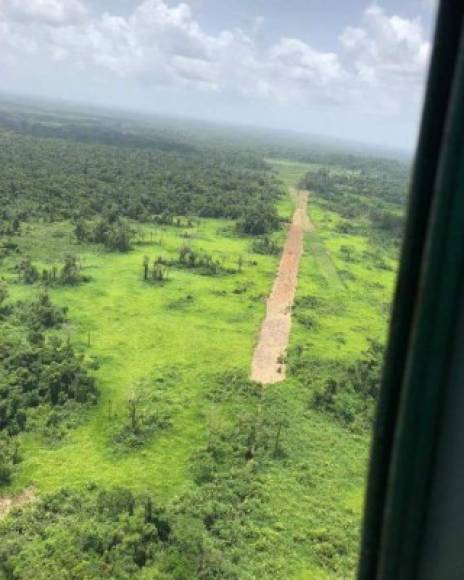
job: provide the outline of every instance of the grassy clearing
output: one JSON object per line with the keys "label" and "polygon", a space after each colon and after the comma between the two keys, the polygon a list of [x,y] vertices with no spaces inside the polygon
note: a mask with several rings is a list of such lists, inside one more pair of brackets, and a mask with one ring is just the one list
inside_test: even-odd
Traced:
{"label": "grassy clearing", "polygon": [[[228,224],[218,220],[202,220],[195,229],[145,227],[145,243],[126,254],[110,253],[87,246],[75,246],[70,225],[35,225],[19,241],[21,249],[30,254],[34,262],[44,265],[61,261],[66,252],[78,253],[91,282],[76,287],[51,289],[50,294],[55,303],[69,306],[70,325],[67,330],[73,343],[101,364],[96,376],[103,396],[98,406],[90,412],[83,425],[69,435],[59,447],[51,448],[31,433],[23,437],[24,460],[16,488],[33,485],[40,491],[93,481],[109,485],[119,484],[138,489],[150,489],[164,497],[178,493],[190,480],[187,467],[190,455],[205,439],[208,428],[208,412],[201,397],[211,380],[211,374],[235,367],[248,369],[256,332],[264,312],[263,298],[271,287],[277,257],[249,255],[249,240],[220,234]],[[111,438],[128,415],[127,400],[140,382],[147,380],[163,387],[169,398],[169,406],[174,418],[172,428],[156,437],[142,449],[123,454],[111,447]],[[160,286],[142,281],[143,255],[175,257],[179,246],[185,243],[222,258],[226,266],[236,267],[238,256],[244,256],[243,272],[211,277],[180,269],[171,269],[168,282]],[[32,291],[31,287],[12,283],[12,296],[23,297]],[[5,267],[7,280],[15,281],[11,261]]]}
{"label": "grassy clearing", "polygon": [[[314,166],[303,163],[298,163],[289,161],[282,159],[267,159],[267,162],[272,166],[287,189],[296,187],[299,182],[306,173],[310,167]],[[290,220],[294,210],[295,204],[292,195],[289,195],[279,200],[277,207],[279,215],[284,218]]]}
{"label": "grassy clearing", "polygon": [[[337,227],[343,219],[336,213],[328,210],[318,203],[317,196],[310,195],[309,214],[316,231],[306,235],[304,256],[301,263],[297,299],[314,296],[324,305],[313,312],[314,324],[310,329],[299,319],[297,306],[293,324],[291,346],[301,345],[312,350],[314,354],[322,359],[352,358],[358,355],[365,349],[368,338],[374,338],[383,342],[387,328],[389,308],[395,282],[396,260],[385,257],[386,268],[382,269],[377,266],[372,254],[377,249],[372,247],[372,241],[366,236],[339,233]],[[297,163],[293,175],[300,175],[303,170],[302,163]],[[286,172],[291,174],[288,161],[284,166]],[[313,165],[306,165],[308,170]]]}
{"label": "grassy clearing", "polygon": [[[106,486],[123,485],[136,491],[149,490],[166,502],[194,485],[192,479],[192,457],[218,426],[232,427],[240,414],[249,410],[249,401],[238,397],[213,403],[208,397],[218,373],[236,369],[248,372],[253,348],[279,257],[250,254],[250,239],[235,237],[227,221],[201,219],[193,229],[143,226],[144,242],[127,254],[108,253],[93,246],[75,245],[69,224],[35,224],[18,239],[22,251],[43,267],[62,260],[67,251],[80,255],[84,271],[92,280],[75,288],[54,288],[50,292],[54,301],[69,307],[69,339],[90,358],[97,359],[101,367],[95,372],[103,397],[82,423],[59,444],[51,445],[36,435],[23,434],[23,461],[15,490],[34,485],[41,493],[65,486],[78,487],[92,480]],[[259,476],[265,502],[249,511],[255,537],[248,550],[239,554],[248,578],[271,578],[320,579],[353,577],[356,563],[369,439],[367,432],[352,432],[313,408],[310,402],[318,381],[304,383],[291,372],[286,381],[266,388],[266,399],[277,398],[290,419],[282,434],[282,456],[268,463]],[[312,196],[309,212],[317,231],[307,235],[300,273],[290,347],[290,362],[306,351],[322,362],[320,372],[329,377],[333,361],[356,359],[365,348],[369,338],[384,338],[394,277],[394,260],[387,264],[391,269],[379,269],[368,255],[371,248],[367,237],[338,233],[339,215],[326,209]],[[152,405],[170,410],[172,426],[155,435],[143,447],[125,452],[112,443],[113,437],[127,421],[127,401],[143,382],[158,397]],[[239,255],[244,258],[243,272],[206,277],[190,270],[171,268],[167,282],[157,285],[142,281],[143,256],[175,258],[178,247],[185,243],[223,259],[226,266],[237,267]],[[279,161],[272,163],[287,186],[294,186],[312,165]],[[23,297],[32,292],[31,287],[14,283],[13,258],[4,261],[1,274],[10,280],[13,297]],[[278,203],[279,215],[289,219],[294,208],[290,196]]]}
{"label": "grassy clearing", "polygon": [[[321,363],[321,369],[311,382],[303,384],[291,373],[286,382],[268,388],[283,393],[292,413],[291,426],[285,436],[284,445],[287,455],[284,465],[278,464],[269,473],[270,510],[280,517],[283,545],[281,558],[286,558],[294,578],[353,578],[356,565],[369,445],[369,433],[351,432],[312,408],[311,400],[321,374],[330,377],[332,363],[338,360],[353,361],[364,351],[370,339],[384,340],[395,275],[393,259],[389,263],[390,270],[380,270],[364,252],[372,249],[367,237],[341,234],[336,229],[341,217],[320,206],[316,197],[310,196],[309,215],[317,230],[306,236],[304,253],[301,263],[289,352],[290,361],[298,360],[299,353],[309,353]],[[304,164],[277,163],[287,181],[305,171]],[[351,262],[346,260],[346,253],[340,252],[343,245],[352,248]],[[308,296],[317,306],[307,307]]]}

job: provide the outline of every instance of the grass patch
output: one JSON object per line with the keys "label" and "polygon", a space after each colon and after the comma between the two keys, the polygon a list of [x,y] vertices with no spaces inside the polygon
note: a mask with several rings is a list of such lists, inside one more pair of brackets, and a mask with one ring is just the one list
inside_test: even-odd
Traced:
{"label": "grass patch", "polygon": [[[346,428],[332,416],[315,409],[312,402],[321,381],[331,376],[334,366],[357,359],[373,339],[384,342],[396,265],[394,257],[386,256],[387,268],[380,267],[368,236],[340,232],[342,217],[310,196],[309,214],[317,230],[306,236],[295,305],[288,360],[289,376],[284,382],[263,389],[247,380],[254,345],[278,264],[279,255],[253,252],[249,237],[237,235],[226,220],[200,219],[187,229],[164,225],[138,225],[138,241],[128,253],[111,253],[95,245],[75,244],[71,224],[30,224],[16,240],[21,251],[43,266],[62,261],[67,253],[78,255],[89,282],[78,287],[50,287],[52,302],[68,307],[69,324],[64,329],[74,347],[93,363],[101,396],[96,406],[83,411],[82,421],[63,436],[60,446],[49,446],[46,434],[26,433],[21,436],[22,463],[10,492],[33,486],[41,493],[96,484],[105,488],[123,486],[135,493],[149,491],[161,504],[175,503],[179,497],[198,511],[207,530],[244,578],[272,578],[317,579],[353,577],[356,565],[370,433]],[[168,284],[147,284],[143,279],[143,258],[175,260],[186,241],[194,250],[214,256],[234,272],[223,276],[199,275],[189,268],[170,268]],[[14,268],[17,257],[11,254],[1,263],[1,275],[9,282],[12,298],[28,298],[37,288],[18,283]],[[287,186],[294,186],[313,165],[272,159],[273,166]],[[289,220],[295,207],[290,196],[277,202],[279,217]],[[276,243],[282,245],[286,232],[284,228],[274,234]]]}
{"label": "grass patch", "polygon": [[[75,244],[71,224],[46,225],[33,223],[17,240],[19,247],[38,263],[60,262],[71,250],[81,258],[83,272],[92,279],[80,287],[51,287],[49,293],[54,303],[67,306],[70,320],[65,330],[72,344],[88,358],[98,362],[96,376],[102,395],[97,407],[88,411],[82,424],[66,436],[59,448],[50,448],[44,438],[27,433],[22,438],[23,462],[20,474],[14,485],[16,490],[32,485],[40,491],[53,491],[63,486],[81,485],[91,480],[103,485],[124,485],[136,490],[148,489],[164,497],[172,496],[190,484],[187,465],[190,457],[207,436],[207,428],[199,419],[204,406],[201,396],[209,387],[208,377],[211,373],[238,367],[247,373],[257,329],[264,312],[262,297],[268,294],[279,257],[250,254],[248,238],[222,236],[217,232],[228,224],[222,220],[199,220],[195,228],[188,228],[194,238],[192,245],[221,258],[226,266],[236,267],[238,255],[243,257],[242,271],[228,276],[199,276],[185,268],[170,271],[169,285],[147,285],[143,280],[143,257],[161,255],[175,260],[181,242],[179,227],[143,225],[145,243],[124,254],[107,252],[99,247]],[[127,424],[128,400],[136,387],[156,376],[165,381],[172,369],[176,369],[176,380],[169,379],[165,392],[178,408],[172,419],[172,426],[151,437],[132,453],[123,456],[107,444]],[[1,273],[10,284],[11,298],[25,298],[38,290],[34,287],[16,283],[13,256],[4,260]],[[144,413],[154,413],[156,405],[151,401]],[[243,286],[247,292],[236,292]]]}

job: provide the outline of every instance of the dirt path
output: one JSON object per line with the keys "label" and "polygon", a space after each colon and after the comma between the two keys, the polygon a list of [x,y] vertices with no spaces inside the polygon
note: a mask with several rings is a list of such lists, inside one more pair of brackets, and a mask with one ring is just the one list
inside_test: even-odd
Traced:
{"label": "dirt path", "polygon": [[0,497],[0,519],[6,516],[9,511],[13,508],[33,501],[36,496],[34,489],[27,489],[20,494],[16,496],[12,496]]}
{"label": "dirt path", "polygon": [[314,229],[307,214],[307,207],[308,193],[304,191],[290,192],[296,201],[296,207],[283,251],[278,271],[271,294],[267,301],[267,311],[261,329],[257,345],[254,352],[251,370],[251,379],[263,384],[269,384],[281,381],[285,378],[285,366],[282,362],[288,344],[291,325],[291,309],[295,295],[300,259],[302,254],[304,232]]}

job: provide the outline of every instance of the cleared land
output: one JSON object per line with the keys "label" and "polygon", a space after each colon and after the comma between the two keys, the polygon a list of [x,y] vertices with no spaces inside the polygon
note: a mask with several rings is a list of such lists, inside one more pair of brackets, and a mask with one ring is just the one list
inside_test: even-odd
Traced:
{"label": "cleared land", "polygon": [[[95,246],[77,244],[69,224],[37,224],[30,227],[18,240],[22,251],[30,255],[36,264],[46,267],[62,262],[66,253],[79,254],[83,267],[83,273],[91,278],[90,282],[74,287],[61,287],[49,289],[53,301],[69,307],[69,322],[65,331],[73,345],[99,366],[95,372],[102,395],[99,404],[85,413],[80,424],[60,441],[51,443],[36,433],[28,432],[22,435],[23,460],[12,494],[32,485],[40,492],[93,481],[105,485],[126,485],[138,490],[149,489],[164,498],[171,497],[191,485],[189,458],[207,439],[209,430],[218,419],[203,398],[221,373],[240,368],[249,369],[255,334],[264,313],[264,297],[269,293],[278,257],[250,254],[248,238],[237,237],[230,229],[230,223],[224,220],[201,220],[192,228],[143,226],[140,232],[140,241],[131,252],[124,254],[108,252]],[[143,282],[143,256],[176,258],[179,247],[187,241],[191,246],[223,260],[224,265],[236,268],[239,256],[244,257],[241,273],[206,276],[189,269],[172,269],[165,284]],[[143,399],[157,398],[148,404],[171,415],[172,427],[154,436],[144,446],[126,451],[113,444],[113,439],[128,419],[128,400],[136,394]],[[3,272],[10,285],[12,298],[26,298],[38,292],[35,287],[15,283],[17,277],[5,262]]]}
{"label": "cleared land", "polygon": [[285,366],[284,359],[289,340],[291,325],[291,311],[297,284],[300,261],[303,249],[303,242],[304,234],[312,229],[307,212],[308,191],[298,191],[295,196],[296,207],[283,251],[278,271],[271,294],[268,299],[266,315],[262,325],[252,361],[251,374],[252,380],[264,384],[271,384],[285,379]]}
{"label": "cleared land", "polygon": [[[28,254],[39,267],[62,262],[65,253],[79,255],[89,282],[76,287],[52,287],[49,292],[54,302],[69,307],[66,331],[72,344],[98,367],[95,372],[102,395],[97,406],[85,411],[78,425],[56,442],[39,433],[26,432],[21,435],[22,461],[13,485],[3,492],[12,496],[33,485],[39,495],[67,487],[78,489],[93,482],[107,486],[126,486],[135,491],[150,491],[161,505],[196,487],[193,476],[199,450],[207,445],[215,431],[231,428],[231,441],[236,437],[236,424],[256,411],[256,404],[235,389],[234,372],[249,373],[255,338],[265,312],[264,298],[270,294],[279,258],[252,253],[249,238],[237,237],[226,220],[201,219],[193,228],[141,226],[141,240],[129,254],[111,253],[95,246],[76,243],[71,224],[28,224],[17,241],[22,254]],[[290,337],[287,379],[266,388],[265,401],[287,418],[281,434],[282,455],[265,461],[257,475],[253,461],[248,463],[253,494],[221,519],[229,551],[239,556],[244,578],[332,579],[353,577],[356,564],[369,438],[365,432],[353,431],[312,407],[313,395],[333,372],[335,363],[356,360],[372,338],[384,339],[396,263],[388,259],[387,268],[378,268],[368,235],[341,232],[342,216],[325,208],[315,196],[311,200],[311,218],[317,229],[304,235],[304,252],[301,259]],[[187,239],[190,246],[224,260],[225,265],[236,267],[240,256],[244,259],[241,273],[209,277],[187,269],[173,269],[164,285],[143,282],[143,256],[174,258]],[[169,411],[173,425],[149,438],[142,447],[126,450],[114,445],[114,437],[128,421],[127,400],[135,393],[146,394],[149,390],[151,410]],[[12,299],[27,299],[36,294],[37,288],[16,283],[15,257],[3,260],[0,273],[9,281]],[[274,164],[287,186],[294,186],[313,165],[283,161]],[[288,197],[279,202],[279,214],[289,219],[296,203]],[[279,242],[283,243],[286,233],[281,231]],[[297,370],[308,368],[307,377]],[[247,517],[238,519],[240,509]]]}

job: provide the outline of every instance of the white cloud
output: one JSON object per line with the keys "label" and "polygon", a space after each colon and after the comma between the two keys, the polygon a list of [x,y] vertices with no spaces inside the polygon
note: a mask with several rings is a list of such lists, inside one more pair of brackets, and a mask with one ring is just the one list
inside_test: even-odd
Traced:
{"label": "white cloud", "polygon": [[2,0],[0,5],[8,17],[16,21],[29,22],[32,24],[45,24],[55,26],[59,26],[73,23],[81,21],[87,12],[85,5],[78,0]]}
{"label": "white cloud", "polygon": [[394,111],[409,103],[416,103],[421,95],[431,48],[430,43],[426,40],[424,31],[420,21],[403,18],[397,15],[388,16],[381,7],[374,4],[365,9],[362,27],[347,27],[339,37],[344,50],[346,66],[352,75],[351,84],[354,89],[362,92],[373,105]]}
{"label": "white cloud", "polygon": [[288,71],[289,77],[297,81],[301,81],[320,86],[326,86],[335,80],[338,80],[344,76],[338,57],[335,53],[323,53],[315,50],[311,47],[300,40],[291,38],[282,38],[278,44],[271,49],[270,56],[272,61]]}
{"label": "white cloud", "polygon": [[313,103],[382,109],[393,114],[409,103],[417,103],[421,94],[430,48],[420,21],[387,14],[377,5],[371,5],[365,11],[361,25],[348,27],[341,33],[339,46],[333,52],[324,52],[297,38],[282,38],[273,45],[262,49],[255,41],[255,36],[266,22],[257,18],[255,29],[249,35],[238,29],[225,30],[215,35],[206,33],[193,14],[195,3],[168,4],[166,0],[144,0],[138,3],[131,14],[124,17],[106,13],[94,16],[81,0],[0,0],[0,48],[3,60],[15,60],[18,64],[34,55],[38,66],[45,61],[65,63],[76,70],[108,75],[155,86],[177,86],[271,100],[281,103]]}
{"label": "white cloud", "polygon": [[364,13],[364,27],[358,28],[347,27],[340,37],[343,46],[353,59],[355,67],[364,70],[369,70],[369,78],[377,82],[389,81],[416,81],[422,79],[425,71],[431,45],[424,38],[424,32],[419,21],[402,18],[396,15],[388,17],[381,8],[376,5],[372,5]]}
{"label": "white cloud", "polygon": [[299,39],[291,38],[282,38],[275,45],[270,47],[259,59],[255,53],[248,61],[248,72],[251,76],[241,91],[246,95],[269,99],[276,101],[283,104],[292,103],[304,104],[310,102],[335,103],[338,98],[336,88],[346,77],[345,73],[336,54],[317,51]]}

